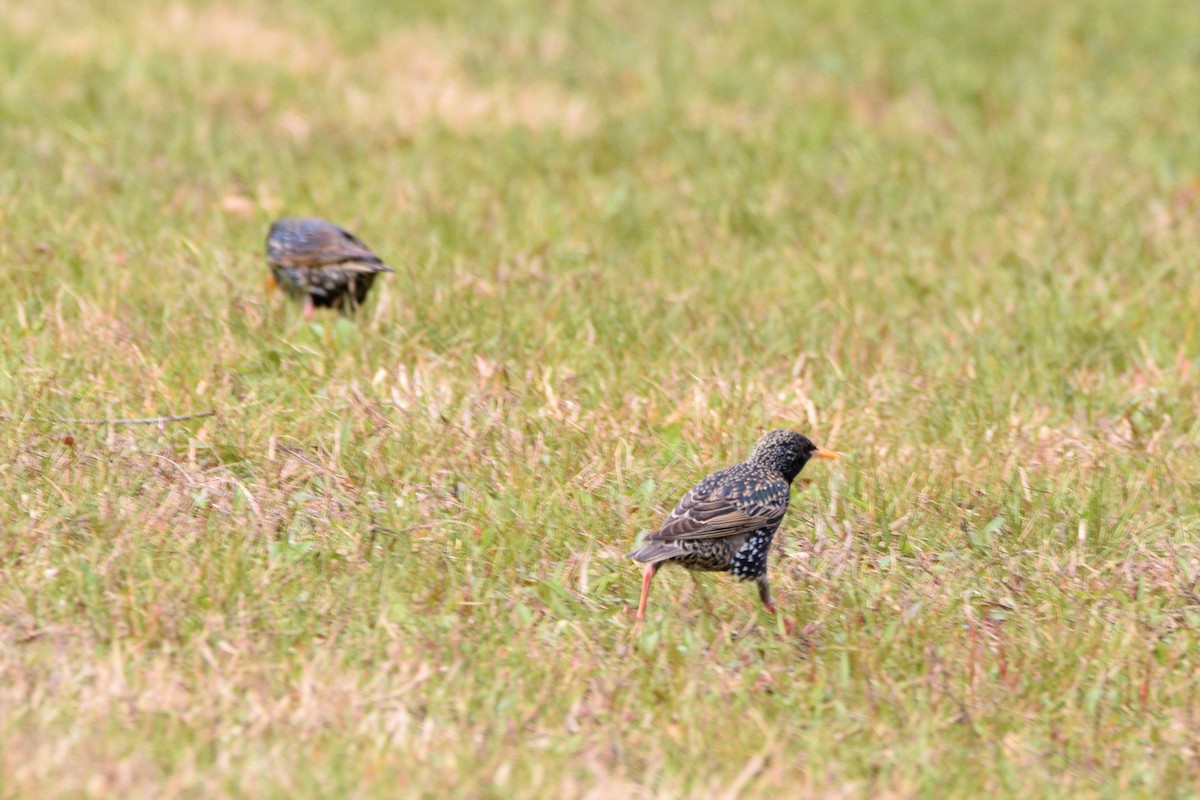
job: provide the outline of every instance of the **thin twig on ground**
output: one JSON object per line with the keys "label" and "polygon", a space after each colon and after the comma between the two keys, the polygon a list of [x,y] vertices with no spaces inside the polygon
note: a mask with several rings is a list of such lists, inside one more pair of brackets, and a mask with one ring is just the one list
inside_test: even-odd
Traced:
{"label": "thin twig on ground", "polygon": [[[56,424],[103,425],[162,424],[214,416],[217,410],[213,409],[207,411],[189,414],[139,418],[95,419],[67,418],[48,419],[44,418],[23,418],[32,421]],[[0,419],[15,421],[23,419],[14,415],[0,414]]]}

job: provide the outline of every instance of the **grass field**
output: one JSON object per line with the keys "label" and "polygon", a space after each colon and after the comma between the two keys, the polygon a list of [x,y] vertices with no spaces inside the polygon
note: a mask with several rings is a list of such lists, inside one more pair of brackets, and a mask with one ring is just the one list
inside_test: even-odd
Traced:
{"label": "grass field", "polygon": [[[1187,797],[1200,779],[1200,336],[1200,7],[1194,2],[634,2],[82,2],[0,3],[0,797],[1031,797]],[[772,580],[796,636],[762,612],[751,585],[669,569],[659,574],[645,627],[632,630],[641,572],[621,555],[703,474],[740,459],[764,430],[792,427],[844,456],[806,468],[772,559]],[[321,214],[350,227],[399,271],[381,279],[357,323],[324,313],[307,325],[298,306],[263,288],[265,228],[280,214]],[[161,426],[72,422],[212,411],[216,415]]]}

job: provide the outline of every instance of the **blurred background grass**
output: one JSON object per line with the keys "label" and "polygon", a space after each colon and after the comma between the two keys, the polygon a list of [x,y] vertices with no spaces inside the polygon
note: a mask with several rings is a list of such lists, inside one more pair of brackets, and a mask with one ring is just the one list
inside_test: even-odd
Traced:
{"label": "blurred background grass", "polygon": [[[1194,312],[1200,305],[1200,6],[1190,2],[636,3],[57,3],[0,4],[0,520],[0,770],[10,796],[785,796],[1173,795],[1194,785],[1198,474]],[[739,458],[771,427],[795,427],[847,457],[806,471],[771,567],[783,608],[805,634],[783,640],[744,585],[702,577],[716,612],[709,616],[687,576],[665,572],[644,631],[630,632],[638,571],[619,557],[702,474]],[[282,213],[323,215],[349,227],[399,271],[378,282],[364,317],[303,325],[297,309],[264,291],[263,236]],[[163,428],[95,426],[62,421],[207,411],[217,415]]]}

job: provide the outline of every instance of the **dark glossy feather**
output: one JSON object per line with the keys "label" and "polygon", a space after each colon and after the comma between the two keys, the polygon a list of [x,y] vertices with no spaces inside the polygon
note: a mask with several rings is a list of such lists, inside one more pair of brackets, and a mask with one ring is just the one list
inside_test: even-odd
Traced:
{"label": "dark glossy feather", "polygon": [[787,510],[790,492],[788,483],[777,476],[773,477],[767,471],[739,465],[715,473],[685,495],[658,531],[650,535],[646,540],[667,543],[698,540],[746,534],[780,522]]}

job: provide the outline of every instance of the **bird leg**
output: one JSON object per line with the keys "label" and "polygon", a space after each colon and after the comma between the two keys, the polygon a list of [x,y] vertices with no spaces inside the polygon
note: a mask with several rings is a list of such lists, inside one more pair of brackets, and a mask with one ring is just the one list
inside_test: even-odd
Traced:
{"label": "bird leg", "polygon": [[315,305],[311,296],[306,296],[304,301],[303,314],[305,321],[312,321],[315,314]]}
{"label": "bird leg", "polygon": [[651,582],[658,568],[657,564],[647,564],[644,569],[643,574],[643,581],[640,601],[636,619],[639,623],[643,620],[648,598]]}
{"label": "bird leg", "polygon": [[695,572],[690,571],[687,573],[691,576],[706,612],[712,617],[717,618],[716,614],[709,599],[703,583]]}
{"label": "bird leg", "polygon": [[773,601],[768,580],[765,574],[756,579],[755,583],[761,600],[767,611],[773,615],[777,613],[776,607]]}
{"label": "bird leg", "polygon": [[[765,574],[755,580],[757,586],[760,598],[764,606],[769,613],[774,616],[778,616],[777,608],[773,601],[769,584]],[[784,618],[783,621],[785,631],[789,636],[793,634],[794,630],[794,624],[790,619]]]}

